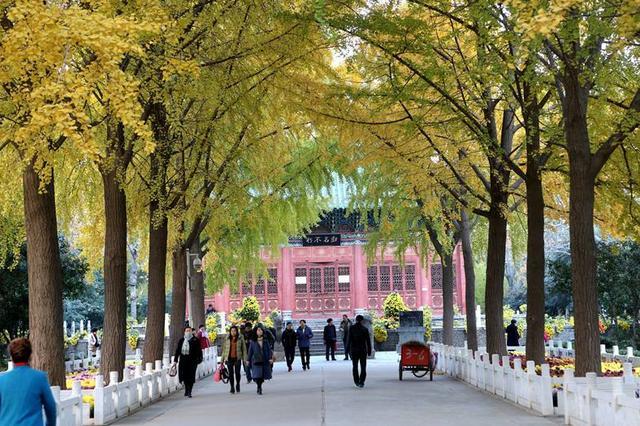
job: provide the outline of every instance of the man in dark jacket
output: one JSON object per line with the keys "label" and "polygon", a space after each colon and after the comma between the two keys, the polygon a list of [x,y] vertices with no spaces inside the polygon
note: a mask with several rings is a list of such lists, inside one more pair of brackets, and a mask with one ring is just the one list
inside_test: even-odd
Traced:
{"label": "man in dark jacket", "polygon": [[285,356],[286,361],[289,373],[292,370],[292,365],[294,361],[296,344],[297,340],[297,336],[291,322],[287,322],[286,327],[282,334],[282,343],[284,348]]}
{"label": "man in dark jacket", "polygon": [[[352,372],[355,386],[363,389],[366,377],[366,369],[367,357],[371,355],[372,350],[370,336],[368,329],[361,323],[365,318],[361,315],[356,315],[356,323],[350,327],[349,331],[348,340],[353,368]],[[358,372],[358,363],[360,366],[360,372]]]}
{"label": "man in dark jacket", "polygon": [[311,329],[307,326],[305,320],[301,320],[300,325],[296,332],[298,341],[298,347],[299,347],[303,370],[310,369],[310,342],[313,337],[313,333]]}
{"label": "man in dark jacket", "polygon": [[[248,321],[245,324],[241,325],[240,331],[242,335],[243,334],[245,342],[248,348],[251,341],[254,339],[252,323]],[[243,363],[243,368],[245,372],[247,383],[251,383],[252,379],[251,374],[251,370],[247,363]]]}
{"label": "man in dark jacket", "polygon": [[346,314],[343,317],[342,322],[341,320],[340,328],[342,332],[342,337],[345,355],[344,361],[349,359],[349,357],[348,336],[349,330],[352,324],[352,323]]}
{"label": "man in dark jacket", "polygon": [[337,338],[337,334],[335,325],[333,323],[333,319],[329,318],[323,332],[323,338],[326,350],[326,360],[329,361],[329,355],[331,352],[331,358],[334,362],[336,360],[335,355],[335,349]]}
{"label": "man in dark jacket", "polygon": [[518,322],[514,319],[513,318],[510,325],[506,327],[505,331],[507,335],[507,346],[519,346],[519,339],[520,337],[516,323]]}

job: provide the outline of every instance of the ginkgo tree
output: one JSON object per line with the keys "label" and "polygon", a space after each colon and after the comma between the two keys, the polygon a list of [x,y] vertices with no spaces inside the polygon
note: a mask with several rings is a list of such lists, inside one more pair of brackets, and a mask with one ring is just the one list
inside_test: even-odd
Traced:
{"label": "ginkgo tree", "polygon": [[123,54],[141,54],[141,42],[148,34],[158,30],[157,26],[145,24],[130,16],[114,17],[102,9],[108,2],[96,2],[95,8],[22,0],[3,3],[0,54],[3,58],[0,73],[2,92],[0,96],[0,147],[15,151],[1,155],[17,155],[24,166],[23,183],[25,230],[28,248],[29,266],[30,334],[34,349],[33,365],[47,371],[52,383],[65,387],[62,329],[62,281],[57,232],[54,169],[58,158],[69,156],[95,157],[100,141],[100,119],[88,111],[96,106],[87,101],[93,91],[101,91],[105,100],[118,99],[111,104],[112,113],[125,117],[127,125],[134,131],[142,129],[144,125],[138,118],[135,103],[128,100],[137,97],[137,85],[120,71],[117,64]]}

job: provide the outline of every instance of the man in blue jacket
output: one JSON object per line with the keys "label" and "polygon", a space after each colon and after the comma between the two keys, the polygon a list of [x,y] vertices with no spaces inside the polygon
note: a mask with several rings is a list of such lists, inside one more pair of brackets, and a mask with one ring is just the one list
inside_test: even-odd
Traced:
{"label": "man in blue jacket", "polygon": [[327,324],[324,328],[323,335],[324,345],[325,343],[326,360],[329,361],[329,354],[331,354],[331,359],[336,362],[335,353],[337,339],[337,335],[336,328],[331,317],[327,320]]}
{"label": "man in blue jacket", "polygon": [[11,371],[0,375],[0,426],[43,426],[42,411],[44,407],[47,426],[56,426],[56,404],[45,373],[31,368],[28,363],[32,352],[30,341],[24,337],[10,341],[9,352],[15,368]]}
{"label": "man in blue jacket", "polygon": [[299,347],[303,370],[310,369],[310,342],[313,337],[312,330],[306,326],[306,321],[301,319],[300,325],[296,332],[298,341],[298,347]]}

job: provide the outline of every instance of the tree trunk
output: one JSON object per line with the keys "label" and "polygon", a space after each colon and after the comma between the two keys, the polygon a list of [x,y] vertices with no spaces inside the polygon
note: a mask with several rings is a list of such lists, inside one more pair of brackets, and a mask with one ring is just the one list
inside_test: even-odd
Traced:
{"label": "tree trunk", "polygon": [[507,220],[503,216],[501,209],[493,206],[490,211],[489,222],[485,296],[486,314],[486,328],[487,350],[488,354],[493,354],[506,355],[506,344],[503,320],[504,279],[505,265],[505,251],[507,231]]}
{"label": "tree trunk", "polygon": [[465,300],[466,310],[467,340],[468,348],[477,351],[478,349],[477,328],[475,310],[476,303],[475,296],[475,276],[473,256],[471,241],[471,225],[466,211],[462,208],[461,215],[461,232],[460,232],[464,262],[465,280]]}
{"label": "tree trunk", "polygon": [[167,227],[167,218],[161,213],[160,223],[154,224],[157,218],[158,206],[158,200],[152,200],[150,204],[149,245],[149,270],[148,293],[148,310],[144,349],[144,363],[163,359],[166,299],[165,290],[168,228]]}
{"label": "tree trunk", "polygon": [[177,245],[172,252],[172,303],[170,329],[170,354],[174,354],[177,343],[183,334],[185,323],[186,289],[186,268],[185,259],[186,251],[182,245]]}
{"label": "tree trunk", "polygon": [[[491,202],[488,217],[489,221],[487,259],[485,299],[486,311],[486,330],[487,350],[489,354],[506,355],[506,341],[503,320],[503,310],[507,228],[507,219],[504,212],[508,209],[510,170],[498,152],[491,152],[488,157],[490,168],[490,184],[489,189]],[[514,130],[514,112],[508,109],[503,111],[499,146],[493,147],[507,153],[511,152]],[[488,108],[485,112],[488,133],[492,141],[498,141],[494,108]]]}
{"label": "tree trunk", "polygon": [[[193,320],[192,326],[197,327],[205,324],[205,319],[204,298],[205,294],[204,287],[204,278],[203,273],[195,270],[193,263],[194,256],[189,260],[191,263],[191,287],[192,289],[190,293],[191,301],[190,309],[192,309],[191,316]],[[201,243],[200,238],[196,237],[191,247],[190,254],[196,254],[200,257],[202,256]]]}
{"label": "tree trunk", "polygon": [[596,279],[596,253],[594,229],[594,177],[591,171],[592,160],[587,123],[587,112],[588,91],[581,87],[577,73],[567,75],[564,82],[565,90],[565,101],[563,107],[565,119],[565,135],[569,157],[570,195],[570,234],[571,268],[575,323],[576,376],[583,376],[588,372],[601,373],[599,328],[598,323],[598,303]]}
{"label": "tree trunk", "polygon": [[51,385],[65,387],[64,342],[62,326],[63,318],[63,278],[57,231],[54,178],[44,186],[45,192],[40,193],[40,180],[31,162],[23,172],[23,188],[28,274],[29,312],[29,335],[33,351],[31,362],[32,366],[47,373]]}
{"label": "tree trunk", "polygon": [[454,276],[453,257],[451,251],[447,251],[444,255],[441,255],[442,269],[443,305],[443,343],[446,345],[453,345],[453,332],[454,310]]}
{"label": "tree trunk", "polygon": [[127,291],[127,223],[126,196],[117,179],[116,170],[102,172],[102,176],[104,192],[105,220],[104,277],[104,295],[105,299],[104,308],[104,333],[102,349],[101,372],[106,379],[111,371],[117,371],[121,380],[125,363],[126,347]]}
{"label": "tree trunk", "polygon": [[129,271],[130,301],[130,315],[136,322],[138,321],[137,312],[137,303],[138,299],[137,294],[137,287],[138,269],[139,271],[138,262],[138,249],[137,243],[128,247],[131,255],[131,266]]}
{"label": "tree trunk", "polygon": [[[528,164],[526,181],[527,197],[527,312],[526,358],[533,361],[538,365],[544,363],[545,354],[544,341],[545,306],[544,282],[545,274],[544,216],[544,204],[542,182],[536,167]],[[528,157],[527,162],[536,161]]]}
{"label": "tree trunk", "polygon": [[[544,362],[545,352],[544,344],[545,298],[544,290],[545,266],[544,221],[544,199],[541,172],[542,162],[546,160],[542,158],[540,138],[540,105],[535,88],[526,79],[523,83],[523,103],[522,107],[525,124],[526,142],[526,176],[525,174],[527,211],[527,327],[526,346],[526,359],[534,361],[538,366]],[[535,72],[533,63],[528,61],[526,65],[530,72]]]}

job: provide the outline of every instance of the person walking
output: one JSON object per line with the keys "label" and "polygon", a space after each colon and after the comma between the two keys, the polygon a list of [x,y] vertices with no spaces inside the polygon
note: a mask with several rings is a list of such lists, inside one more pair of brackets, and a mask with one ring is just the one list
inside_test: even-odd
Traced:
{"label": "person walking", "polygon": [[340,329],[342,332],[342,337],[345,355],[344,360],[348,360],[349,358],[348,334],[352,323],[346,314],[344,314],[340,325]]}
{"label": "person walking", "polygon": [[91,333],[89,337],[89,348],[92,357],[96,357],[97,355],[97,351],[100,346],[100,342],[97,334],[98,330],[97,328],[91,328]]}
{"label": "person walking", "polygon": [[521,336],[518,331],[517,325],[517,321],[514,319],[512,319],[510,325],[505,328],[505,332],[507,335],[507,346],[519,346],[519,340]]}
{"label": "person walking", "polygon": [[[253,331],[251,322],[248,321],[241,325],[242,333],[246,344],[248,349],[252,340],[254,340]],[[251,375],[251,371],[247,363],[243,363],[243,367],[248,385],[252,380]]]}
{"label": "person walking", "polygon": [[[19,338],[11,341],[8,348],[9,353],[14,364],[14,370],[0,375],[0,425],[41,426],[56,426],[57,407],[47,379],[46,373],[33,369],[29,365],[32,349],[30,341],[25,338]],[[46,419],[46,424],[43,418],[43,408]]]}
{"label": "person walking", "polygon": [[336,345],[337,339],[337,335],[336,328],[331,317],[327,321],[327,325],[324,327],[323,336],[325,347],[326,360],[329,361],[329,354],[331,354],[332,361],[336,361],[335,354]]}
{"label": "person walking", "polygon": [[303,370],[310,369],[310,342],[313,337],[313,333],[311,329],[306,326],[306,321],[301,319],[300,324],[296,332]]}
{"label": "person walking", "polygon": [[297,335],[295,330],[294,330],[291,322],[287,322],[286,327],[282,334],[281,340],[284,348],[285,356],[286,361],[289,373],[292,369],[292,366],[294,361],[295,355],[295,351],[297,339]]}
{"label": "person walking", "polygon": [[200,343],[202,351],[203,350],[210,347],[210,340],[209,342],[208,334],[204,325],[200,325],[196,336]]}
{"label": "person walking", "polygon": [[216,312],[215,307],[214,309],[213,304],[209,304],[206,310],[206,316],[213,314],[217,313]]}
{"label": "person walking", "polygon": [[184,330],[184,336],[179,340],[174,357],[174,363],[178,363],[179,382],[185,384],[185,397],[192,398],[192,391],[196,378],[197,366],[203,361],[203,354],[199,339],[194,335],[192,327],[186,326]]}
{"label": "person walking", "polygon": [[248,361],[251,371],[251,378],[256,382],[258,395],[263,395],[262,386],[265,380],[270,380],[272,377],[272,366],[274,361],[273,352],[269,343],[265,338],[264,328],[257,326],[254,331],[255,331],[256,339],[251,341],[248,354]]}
{"label": "person walking", "polygon": [[[368,330],[362,323],[365,318],[361,315],[356,315],[356,323],[349,328],[349,345],[353,368],[352,371],[354,383],[356,387],[363,388],[366,378],[366,371],[367,357],[371,355],[372,350],[371,345],[370,334]],[[358,370],[358,364],[360,368],[360,373]]]}
{"label": "person walking", "polygon": [[226,363],[229,373],[230,393],[235,394],[236,392],[240,393],[240,379],[241,365],[247,361],[247,350],[244,338],[239,332],[238,327],[234,325],[230,328],[227,338],[224,341],[221,358],[221,362]]}

